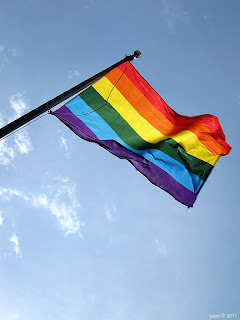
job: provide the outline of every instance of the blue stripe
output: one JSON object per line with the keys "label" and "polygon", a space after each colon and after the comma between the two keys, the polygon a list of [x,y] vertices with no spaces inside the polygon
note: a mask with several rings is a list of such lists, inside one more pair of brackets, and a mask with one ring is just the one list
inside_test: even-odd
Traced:
{"label": "blue stripe", "polygon": [[126,148],[150,161],[171,175],[175,180],[188,189],[193,192],[197,193],[203,184],[204,182],[200,177],[188,171],[183,164],[161,151],[156,149],[138,150],[131,147],[122,140],[108,124],[105,120],[92,109],[78,96],[77,96],[66,104],[69,110],[77,116],[84,124],[90,128],[97,137],[101,140],[114,140],[116,141]]}

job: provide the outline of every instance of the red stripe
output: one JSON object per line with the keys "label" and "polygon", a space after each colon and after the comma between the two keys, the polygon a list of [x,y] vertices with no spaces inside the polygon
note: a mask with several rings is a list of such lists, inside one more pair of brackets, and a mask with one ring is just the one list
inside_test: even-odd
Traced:
{"label": "red stripe", "polygon": [[[214,139],[211,135],[211,131],[207,128],[205,124],[195,121],[192,125],[188,127],[184,126],[174,126],[174,124],[165,117],[163,113],[153,106],[147,98],[137,88],[131,81],[119,68],[115,68],[108,73],[105,77],[114,85],[127,100],[138,113],[145,119],[155,128],[161,133],[167,137],[172,137],[174,140],[174,135],[184,130],[188,130],[192,132],[197,136],[199,140],[213,155],[226,154],[225,148]],[[122,79],[119,81],[120,77]]]}
{"label": "red stripe", "polygon": [[190,127],[195,121],[200,122],[204,124],[208,127],[211,132],[211,136],[220,144],[225,148],[226,152],[225,154],[229,153],[231,148],[225,140],[225,136],[219,122],[218,118],[212,115],[207,114],[193,117],[184,116],[177,113],[167,105],[163,99],[160,96],[149,84],[139,73],[131,64],[129,61],[125,63],[121,64],[118,68],[126,75],[139,91],[141,91],[150,102],[175,126],[185,126]]}

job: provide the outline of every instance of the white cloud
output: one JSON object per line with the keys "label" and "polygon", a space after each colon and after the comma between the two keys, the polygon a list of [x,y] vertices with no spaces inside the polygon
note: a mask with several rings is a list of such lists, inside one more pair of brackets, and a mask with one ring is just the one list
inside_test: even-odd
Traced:
{"label": "white cloud", "polygon": [[111,212],[108,208],[105,212],[106,217],[109,222],[112,222],[113,217]]}
{"label": "white cloud", "polygon": [[9,146],[6,140],[1,140],[0,143],[0,164],[4,165],[8,165],[14,158],[15,156],[15,152],[13,147]]}
{"label": "white cloud", "polygon": [[14,57],[17,55],[17,51],[16,48],[13,48],[8,50],[10,54]]}
{"label": "white cloud", "polygon": [[181,9],[174,1],[166,0],[160,0],[161,10],[160,14],[166,23],[170,31],[174,32],[176,23],[190,24],[191,20],[190,15],[188,11]]}
{"label": "white cloud", "polygon": [[44,194],[37,194],[39,195],[34,195],[32,198],[33,202],[33,206],[39,208],[39,207],[46,208],[47,208],[48,204],[48,199],[46,195]]}
{"label": "white cloud", "polygon": [[208,24],[213,22],[215,19],[215,17],[211,15],[204,15],[203,18],[206,24],[207,23]]}
{"label": "white cloud", "polygon": [[105,206],[105,215],[107,219],[110,223],[112,222],[117,211],[117,209],[115,205],[116,204],[111,204],[110,206],[109,204]]}
{"label": "white cloud", "polygon": [[4,225],[3,224],[4,218],[3,218],[1,210],[0,211],[0,226]]}
{"label": "white cloud", "polygon": [[[19,154],[26,154],[33,150],[33,146],[31,140],[27,131],[28,130],[24,128],[19,131],[15,132],[12,137],[5,139],[0,140],[0,164],[6,165],[10,164],[15,157]],[[9,98],[10,104],[14,112],[13,116],[9,118],[8,122],[10,122],[17,118],[21,117],[25,112],[28,108],[23,96],[21,93],[17,93]],[[4,122],[0,115],[0,122],[1,128],[4,124]]]}
{"label": "white cloud", "polygon": [[33,150],[33,146],[31,140],[27,131],[25,130],[27,129],[21,129],[21,131],[15,133],[15,142],[19,153],[23,154],[27,154],[29,152]]}
{"label": "white cloud", "polygon": [[55,179],[55,181],[59,181],[63,183],[69,182],[70,181],[69,177],[55,177],[54,181]]}
{"label": "white cloud", "polygon": [[65,151],[65,155],[68,160],[70,159],[70,154],[68,145],[66,140],[62,135],[59,142],[60,147]]}
{"label": "white cloud", "polygon": [[[15,155],[14,148],[9,146],[5,139],[1,140],[0,141],[0,164],[6,165],[10,163],[13,158],[14,160]],[[2,127],[4,126],[4,122],[0,114],[0,127]]]}
{"label": "white cloud", "polygon": [[8,201],[12,199],[12,197],[17,197],[27,202],[31,205],[36,208],[44,209],[50,212],[57,220],[65,234],[66,235],[78,233],[82,238],[81,229],[85,224],[79,219],[78,212],[81,204],[77,201],[76,186],[69,178],[62,178],[62,180],[58,177],[53,184],[44,187],[44,190],[47,190],[47,193],[25,193],[13,188],[0,188],[0,200],[4,201]]}
{"label": "white cloud", "polygon": [[[70,181],[70,179],[62,179],[62,184],[57,183],[52,185],[48,186],[48,195],[45,194],[33,195],[33,205],[37,208],[43,208],[49,210],[52,215],[55,216],[58,222],[61,226],[66,235],[77,233],[81,236],[80,229],[84,224],[78,217],[77,212],[80,206],[76,196],[76,188],[75,184]],[[57,178],[58,182],[61,178]]]}
{"label": "white cloud", "polygon": [[76,69],[72,69],[74,70],[70,70],[69,69],[68,74],[69,79],[76,78],[82,77],[81,76],[80,72]]}
{"label": "white cloud", "polygon": [[65,182],[61,185],[57,184],[53,189],[51,188],[54,195],[51,198],[48,204],[48,208],[52,214],[56,217],[62,228],[65,232],[66,235],[75,233],[79,233],[81,236],[80,230],[84,223],[80,221],[77,214],[77,210],[79,209],[80,205],[77,199],[76,194],[76,185],[70,181]]}
{"label": "white cloud", "polygon": [[12,188],[0,188],[0,199],[7,201],[8,201],[14,196],[18,197],[26,201],[28,201],[31,199],[27,195],[20,191],[16,189]]}
{"label": "white cloud", "polygon": [[240,104],[240,96],[239,94],[236,98],[237,105],[238,104]]}
{"label": "white cloud", "polygon": [[11,106],[15,113],[14,119],[15,118],[21,117],[28,108],[28,107],[25,101],[22,93],[18,93],[14,95],[13,95],[9,98]]}
{"label": "white cloud", "polygon": [[212,17],[208,15],[204,15],[203,18],[205,22],[209,22],[207,21],[211,20]]}
{"label": "white cloud", "polygon": [[0,70],[7,64],[9,60],[8,55],[7,55],[4,47],[2,46],[1,45],[0,58]]}
{"label": "white cloud", "polygon": [[160,244],[158,239],[155,239],[154,241],[154,245],[156,248],[158,253],[163,257],[165,257],[167,252],[166,249],[166,248],[165,244]]}
{"label": "white cloud", "polygon": [[86,9],[92,9],[96,4],[96,0],[85,0],[84,7]]}
{"label": "white cloud", "polygon": [[4,45],[0,44],[0,70],[9,62],[9,58],[13,56],[16,56],[16,50],[15,48],[11,49],[6,49]]}
{"label": "white cloud", "polygon": [[13,234],[9,239],[10,242],[13,242],[13,249],[17,256],[20,256],[20,253],[19,240],[16,234]]}
{"label": "white cloud", "polygon": [[209,15],[204,15],[203,18],[205,25],[208,26],[210,32],[213,32],[215,28],[215,20],[216,20],[215,16]]}

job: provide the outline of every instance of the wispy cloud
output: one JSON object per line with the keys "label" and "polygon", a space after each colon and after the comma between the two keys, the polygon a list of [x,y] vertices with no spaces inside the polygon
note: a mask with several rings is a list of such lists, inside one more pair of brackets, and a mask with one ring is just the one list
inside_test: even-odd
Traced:
{"label": "wispy cloud", "polygon": [[11,118],[11,121],[23,115],[24,113],[28,108],[28,107],[25,101],[22,93],[18,93],[14,95],[13,95],[9,98],[10,104],[13,110],[14,110],[14,115],[12,120]]}
{"label": "wispy cloud", "polygon": [[106,204],[105,207],[105,215],[107,219],[110,223],[114,220],[114,215],[116,214],[117,210],[116,206],[114,205],[116,204],[110,204],[112,205]]}
{"label": "wispy cloud", "polygon": [[204,22],[208,27],[211,33],[212,32],[214,31],[215,21],[216,20],[215,16],[209,15],[204,15],[203,18]]}
{"label": "wispy cloud", "polygon": [[7,63],[8,65],[9,60],[11,57],[15,57],[16,55],[16,50],[14,47],[13,49],[7,48],[2,44],[0,44],[0,72]]}
{"label": "wispy cloud", "polygon": [[63,183],[70,182],[71,181],[69,177],[60,177],[58,176],[54,178],[55,181],[59,181]]}
{"label": "wispy cloud", "polygon": [[0,164],[4,165],[8,165],[14,158],[15,156],[15,152],[13,147],[9,146],[6,140],[1,140],[0,143]]}
{"label": "wispy cloud", "polygon": [[12,188],[0,188],[0,199],[5,201],[9,201],[12,197],[18,197],[26,201],[30,201],[30,197],[28,196],[24,193],[16,189]]}
{"label": "wispy cloud", "polygon": [[206,23],[209,23],[207,22],[212,21],[213,18],[214,20],[214,17],[210,15],[204,15],[203,18]]}
{"label": "wispy cloud", "polygon": [[165,244],[161,243],[160,243],[158,239],[156,239],[153,241],[155,248],[156,248],[158,253],[163,257],[165,257],[167,253]]}
{"label": "wispy cloud", "polygon": [[16,48],[13,48],[8,50],[10,54],[14,57],[17,56],[17,52]]}
{"label": "wispy cloud", "polygon": [[62,229],[66,235],[77,233],[82,236],[80,231],[84,224],[78,217],[78,209],[80,208],[80,204],[77,199],[76,192],[76,185],[69,179],[62,181],[62,185],[58,183],[48,186],[48,194],[39,194],[33,195],[33,205],[37,208],[43,208],[49,210],[52,215],[56,218]]}
{"label": "wispy cloud", "polygon": [[191,20],[191,18],[189,12],[179,7],[174,1],[170,0],[160,0],[161,11],[160,13],[161,15],[168,27],[171,32],[175,31],[175,27],[177,23],[188,24],[190,24]]}
{"label": "wispy cloud", "polygon": [[59,144],[61,148],[65,151],[65,155],[68,160],[70,159],[70,154],[68,145],[66,140],[62,135],[60,138]]}
{"label": "wispy cloud", "polygon": [[11,188],[0,188],[0,200],[7,201],[11,200],[14,196],[22,199],[27,202],[35,208],[44,209],[51,213],[57,220],[65,234],[65,235],[74,234],[74,233],[79,234],[82,238],[81,229],[84,225],[84,224],[79,218],[78,212],[80,207],[80,204],[77,199],[77,193],[76,186],[71,180],[63,177],[61,183],[59,176],[51,185],[44,186],[44,190],[47,190],[47,192],[24,193],[17,189]]}
{"label": "wispy cloud", "polygon": [[89,9],[93,8],[96,4],[96,0],[85,0],[84,4],[84,8]]}
{"label": "wispy cloud", "polygon": [[0,71],[1,71],[3,67],[7,64],[9,60],[6,49],[5,48],[3,45],[0,45]]}
{"label": "wispy cloud", "polygon": [[[12,160],[16,157],[17,154],[26,154],[33,150],[33,146],[29,135],[26,128],[19,131],[13,134],[13,142],[9,143],[9,140],[4,139],[0,141],[0,164],[6,165],[10,164]],[[9,100],[13,111],[13,115],[7,121],[10,122],[17,118],[21,117],[25,112],[28,108],[28,107],[22,94],[18,93],[10,97]],[[3,126],[4,122],[0,116],[0,125]]]}
{"label": "wispy cloud", "polygon": [[[10,163],[13,158],[14,160],[15,155],[14,148],[8,145],[7,141],[4,139],[2,140],[0,140],[0,164],[6,165]],[[1,115],[0,116],[0,127],[2,127],[4,126],[4,122]]]}
{"label": "wispy cloud", "polygon": [[48,203],[49,201],[46,195],[44,194],[36,194],[38,195],[34,195],[32,199],[33,203],[33,206],[39,208],[46,208],[48,207]]}
{"label": "wispy cloud", "polygon": [[4,225],[3,224],[4,218],[3,218],[1,210],[0,211],[0,226]]}
{"label": "wispy cloud", "polygon": [[51,213],[56,216],[56,217],[66,234],[66,235],[74,233],[80,233],[80,229],[84,226],[83,222],[79,220],[77,212],[80,207],[81,207],[79,202],[77,199],[77,192],[76,185],[68,178],[63,178],[61,186],[58,182],[52,189],[54,193],[50,207]]}
{"label": "wispy cloud", "polygon": [[20,257],[20,249],[18,236],[15,234],[13,234],[9,239],[9,241],[13,243],[13,249],[17,256]]}
{"label": "wispy cloud", "polygon": [[22,154],[26,154],[33,150],[33,146],[31,140],[31,139],[26,129],[22,129],[21,131],[17,132],[15,137],[15,141],[17,148],[18,152]]}
{"label": "wispy cloud", "polygon": [[82,77],[81,76],[80,72],[78,71],[80,70],[74,69],[73,70],[69,70],[68,73],[68,75],[69,79],[78,78]]}
{"label": "wispy cloud", "polygon": [[240,104],[240,95],[238,95],[235,100],[236,100],[236,103],[239,104]]}

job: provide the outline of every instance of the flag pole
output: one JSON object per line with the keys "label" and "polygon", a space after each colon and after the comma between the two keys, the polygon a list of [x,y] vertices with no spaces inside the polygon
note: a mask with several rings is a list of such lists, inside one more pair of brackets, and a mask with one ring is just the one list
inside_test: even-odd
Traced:
{"label": "flag pole", "polygon": [[47,111],[64,101],[93,83],[102,77],[110,71],[121,64],[127,61],[131,61],[135,58],[139,58],[141,56],[141,52],[138,50],[136,50],[133,55],[126,55],[126,57],[118,62],[100,72],[72,88],[68,90],[38,107],[8,124],[0,129],[0,139],[4,137],[13,132],[37,117],[43,113]]}

